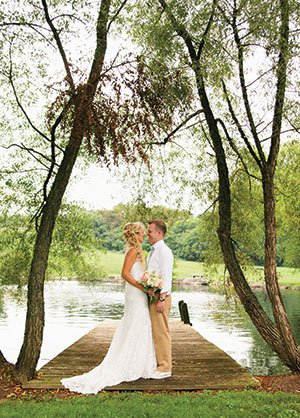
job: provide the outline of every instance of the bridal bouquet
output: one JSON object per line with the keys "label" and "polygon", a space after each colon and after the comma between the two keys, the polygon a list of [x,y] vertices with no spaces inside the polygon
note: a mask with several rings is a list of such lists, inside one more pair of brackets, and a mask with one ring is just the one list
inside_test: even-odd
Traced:
{"label": "bridal bouquet", "polygon": [[[159,274],[158,274],[153,271],[144,271],[141,277],[141,282],[146,292],[150,289],[154,290],[154,292],[158,292],[157,291],[162,289],[163,285],[163,282]],[[154,296],[150,296],[149,294],[150,303],[156,301],[156,297]]]}

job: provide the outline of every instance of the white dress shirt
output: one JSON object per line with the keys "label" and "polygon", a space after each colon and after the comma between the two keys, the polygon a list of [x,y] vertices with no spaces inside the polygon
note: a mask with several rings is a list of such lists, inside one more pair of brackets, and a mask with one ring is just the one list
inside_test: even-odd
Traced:
{"label": "white dress shirt", "polygon": [[165,244],[163,240],[160,240],[153,245],[153,251],[151,255],[148,260],[148,271],[154,271],[162,277],[163,283],[163,287],[160,293],[169,294],[171,293],[172,280],[173,260],[173,255],[171,249]]}

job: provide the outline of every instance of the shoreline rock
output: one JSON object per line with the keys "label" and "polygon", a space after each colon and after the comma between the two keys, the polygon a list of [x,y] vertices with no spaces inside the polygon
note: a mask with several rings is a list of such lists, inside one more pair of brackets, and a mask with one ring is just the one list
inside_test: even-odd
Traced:
{"label": "shoreline rock", "polygon": [[177,278],[173,279],[173,284],[178,284],[191,285],[196,286],[194,285],[203,286],[208,286],[210,285],[210,281],[206,278],[202,277],[193,278],[195,277],[190,277],[186,278]]}

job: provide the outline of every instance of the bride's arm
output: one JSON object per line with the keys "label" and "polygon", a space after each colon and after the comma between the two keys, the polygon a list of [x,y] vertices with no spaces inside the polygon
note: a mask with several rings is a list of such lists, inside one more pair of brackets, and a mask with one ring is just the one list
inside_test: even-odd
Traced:
{"label": "bride's arm", "polygon": [[144,288],[143,287],[130,273],[132,267],[136,260],[137,256],[137,251],[135,248],[131,248],[126,254],[125,257],[121,275],[124,280],[125,280],[133,286],[144,292]]}

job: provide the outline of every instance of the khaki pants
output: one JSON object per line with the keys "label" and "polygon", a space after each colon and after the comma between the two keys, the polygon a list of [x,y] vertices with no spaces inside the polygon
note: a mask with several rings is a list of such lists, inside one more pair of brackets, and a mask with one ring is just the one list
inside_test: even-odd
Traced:
{"label": "khaki pants", "polygon": [[168,321],[171,307],[171,295],[167,295],[165,303],[165,309],[163,313],[160,313],[156,311],[155,303],[151,303],[149,307],[152,326],[152,330],[157,361],[157,370],[161,372],[171,372],[172,366],[171,339]]}

